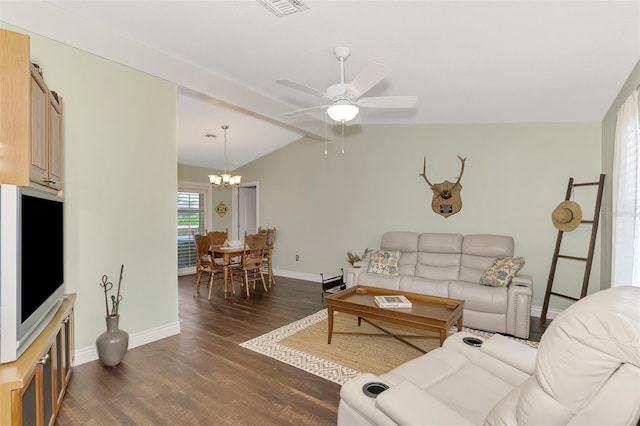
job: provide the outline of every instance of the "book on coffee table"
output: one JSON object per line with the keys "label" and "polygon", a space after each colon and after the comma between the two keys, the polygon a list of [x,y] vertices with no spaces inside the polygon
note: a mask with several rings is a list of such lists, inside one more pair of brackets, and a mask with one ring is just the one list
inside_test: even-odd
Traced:
{"label": "book on coffee table", "polygon": [[403,295],[382,295],[380,296],[374,296],[375,303],[382,308],[412,308],[412,303]]}

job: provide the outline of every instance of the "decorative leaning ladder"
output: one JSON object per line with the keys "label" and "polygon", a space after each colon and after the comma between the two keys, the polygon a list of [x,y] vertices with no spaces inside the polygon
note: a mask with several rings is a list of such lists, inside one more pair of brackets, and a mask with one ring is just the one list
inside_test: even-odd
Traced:
{"label": "decorative leaning ladder", "polygon": [[[585,297],[587,292],[594,252],[602,199],[605,175],[601,174],[598,182],[574,183],[572,176],[569,180],[566,194],[565,201],[569,200],[575,187],[598,186],[593,220],[582,220],[580,224],[591,224],[592,227],[587,257],[580,257],[564,255],[560,254],[561,245],[564,232],[559,230],[557,238],[550,271],[545,296],[540,318],[540,325],[545,325],[551,295],[575,301]],[[580,297],[575,297],[568,295],[559,293],[552,290],[558,259],[568,259],[586,262],[582,288]]]}

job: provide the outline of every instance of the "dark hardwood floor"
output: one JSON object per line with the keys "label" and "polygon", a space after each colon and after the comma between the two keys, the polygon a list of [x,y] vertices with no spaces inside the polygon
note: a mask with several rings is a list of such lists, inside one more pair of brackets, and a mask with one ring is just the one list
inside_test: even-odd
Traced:
{"label": "dark hardwood floor", "polygon": [[[316,312],[324,307],[320,294],[320,284],[276,276],[277,284],[266,294],[257,289],[248,299],[240,293],[224,301],[221,290],[208,302],[204,287],[199,298],[192,298],[194,275],[178,278],[181,334],[129,350],[122,364],[114,368],[108,368],[95,361],[75,367],[56,424],[63,425],[175,425],[192,424],[215,425],[330,425],[336,422],[340,386],[334,383],[238,346],[243,342]],[[543,331],[536,318],[532,318],[532,340],[538,340]],[[151,299],[149,309],[153,309]]]}

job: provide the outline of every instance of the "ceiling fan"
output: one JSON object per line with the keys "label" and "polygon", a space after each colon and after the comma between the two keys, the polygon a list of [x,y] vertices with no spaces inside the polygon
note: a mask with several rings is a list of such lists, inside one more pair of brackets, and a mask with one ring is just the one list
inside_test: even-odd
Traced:
{"label": "ceiling fan", "polygon": [[360,108],[413,108],[417,102],[417,96],[391,96],[361,97],[391,73],[391,69],[385,65],[373,62],[369,64],[349,83],[345,83],[344,61],[350,56],[350,48],[343,46],[336,46],[333,51],[340,64],[340,83],[330,85],[325,92],[288,79],[277,79],[276,83],[319,97],[325,100],[327,104],[314,106],[285,113],[285,116],[310,112],[317,109],[326,109],[330,118],[337,122],[344,123],[354,119],[357,115]]}

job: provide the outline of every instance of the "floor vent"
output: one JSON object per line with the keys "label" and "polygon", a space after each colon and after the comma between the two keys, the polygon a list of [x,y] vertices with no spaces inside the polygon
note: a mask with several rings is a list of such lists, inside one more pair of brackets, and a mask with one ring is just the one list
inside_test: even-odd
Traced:
{"label": "floor vent", "polygon": [[310,8],[300,0],[256,0],[264,6],[278,17],[284,16],[303,11]]}

